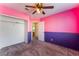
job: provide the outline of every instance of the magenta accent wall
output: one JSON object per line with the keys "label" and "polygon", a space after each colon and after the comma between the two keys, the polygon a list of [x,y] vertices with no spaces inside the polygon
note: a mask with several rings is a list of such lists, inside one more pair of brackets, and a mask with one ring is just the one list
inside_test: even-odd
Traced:
{"label": "magenta accent wall", "polygon": [[76,7],[76,8],[66,11],[64,11],[64,12],[53,15],[43,18],[40,18],[42,19],[40,20],[45,22],[45,32],[62,32],[75,33],[79,33],[79,7]]}
{"label": "magenta accent wall", "polygon": [[76,8],[75,8],[72,10],[77,19],[76,18],[77,22],[77,31],[79,34],[79,6]]}

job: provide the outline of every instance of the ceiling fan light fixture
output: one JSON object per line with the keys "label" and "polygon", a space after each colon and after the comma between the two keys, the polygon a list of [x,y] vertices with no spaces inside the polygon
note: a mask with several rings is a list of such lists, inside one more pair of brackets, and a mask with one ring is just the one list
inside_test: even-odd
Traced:
{"label": "ceiling fan light fixture", "polygon": [[39,13],[41,12],[40,9],[36,8],[38,9],[36,9],[38,14]]}
{"label": "ceiling fan light fixture", "polygon": [[27,8],[34,8],[36,10],[31,14],[35,14],[37,12],[38,13],[42,13],[44,16],[46,14],[44,10],[42,9],[51,9],[55,7],[53,6],[44,6],[43,3],[35,3],[35,5],[33,6],[26,5],[25,7],[27,7],[26,10],[30,10]]}

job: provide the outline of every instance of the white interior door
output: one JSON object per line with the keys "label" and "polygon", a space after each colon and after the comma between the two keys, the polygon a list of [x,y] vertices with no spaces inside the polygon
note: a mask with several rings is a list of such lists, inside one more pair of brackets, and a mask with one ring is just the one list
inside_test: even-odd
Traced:
{"label": "white interior door", "polygon": [[[19,19],[5,16],[1,15],[0,16],[0,49],[4,47],[16,44],[23,42],[24,42],[25,37],[25,32],[26,34],[27,36],[27,29],[26,32],[25,31],[25,24],[27,23],[22,20],[19,20]],[[26,27],[27,27],[27,26],[26,25]],[[27,39],[27,38],[26,37],[26,39]]]}
{"label": "white interior door", "polygon": [[38,27],[38,39],[42,41],[44,41],[44,22],[39,22],[38,25],[39,29]]}

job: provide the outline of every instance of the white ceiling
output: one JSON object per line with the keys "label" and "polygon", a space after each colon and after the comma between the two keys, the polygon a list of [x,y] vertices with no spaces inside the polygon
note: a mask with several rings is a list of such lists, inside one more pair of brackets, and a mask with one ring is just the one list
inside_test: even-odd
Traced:
{"label": "white ceiling", "polygon": [[34,18],[40,18],[48,16],[54,14],[68,10],[72,8],[76,7],[77,3],[44,3],[45,7],[47,5],[48,7],[48,5],[52,6],[53,4],[54,8],[55,9],[44,9],[44,10],[46,14],[44,16],[42,13],[38,14],[38,13],[33,14],[31,13],[35,10],[31,8],[30,9],[29,11],[25,10],[25,5],[35,5],[32,3],[7,3],[3,5],[5,5],[5,6],[16,10],[19,11],[20,11],[29,15]]}

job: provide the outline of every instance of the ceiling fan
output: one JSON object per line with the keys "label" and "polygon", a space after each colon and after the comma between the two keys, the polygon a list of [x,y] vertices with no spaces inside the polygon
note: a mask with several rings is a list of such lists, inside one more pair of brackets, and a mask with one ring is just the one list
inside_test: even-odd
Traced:
{"label": "ceiling fan", "polygon": [[43,3],[35,3],[35,5],[34,6],[26,5],[25,4],[25,9],[28,10],[30,10],[27,8],[34,8],[35,10],[31,13],[34,14],[37,12],[38,13],[42,13],[44,16],[46,14],[44,10],[42,9],[53,9],[55,7],[53,6],[44,6]]}

